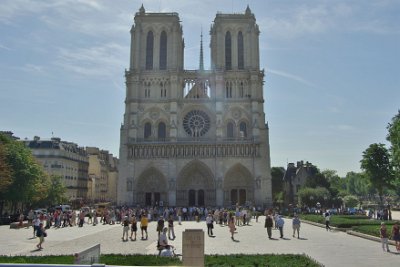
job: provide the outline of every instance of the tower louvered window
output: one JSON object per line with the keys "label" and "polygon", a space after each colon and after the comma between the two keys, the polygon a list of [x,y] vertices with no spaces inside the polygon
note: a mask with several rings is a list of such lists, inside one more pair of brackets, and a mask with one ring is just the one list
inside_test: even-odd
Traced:
{"label": "tower louvered window", "polygon": [[146,44],[146,70],[152,70],[153,68],[153,55],[154,39],[153,32],[151,31],[149,31],[147,35]]}

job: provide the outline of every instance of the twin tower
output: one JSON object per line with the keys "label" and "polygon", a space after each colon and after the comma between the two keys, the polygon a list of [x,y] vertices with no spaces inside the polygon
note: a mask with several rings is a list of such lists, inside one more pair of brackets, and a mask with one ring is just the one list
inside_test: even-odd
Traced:
{"label": "twin tower", "polygon": [[272,206],[270,158],[268,127],[265,123],[263,88],[264,71],[260,71],[259,60],[259,29],[254,15],[248,6],[243,14],[217,14],[210,29],[211,41],[211,69],[204,70],[202,42],[200,50],[200,62],[198,70],[184,70],[184,44],[182,28],[178,13],[147,13],[143,5],[135,15],[131,36],[130,68],[126,72],[126,92],[124,122],[121,127],[120,146],[120,160],[118,186],[118,204],[123,205],[160,206],[186,206],[225,207],[235,205],[244,205],[262,207]]}

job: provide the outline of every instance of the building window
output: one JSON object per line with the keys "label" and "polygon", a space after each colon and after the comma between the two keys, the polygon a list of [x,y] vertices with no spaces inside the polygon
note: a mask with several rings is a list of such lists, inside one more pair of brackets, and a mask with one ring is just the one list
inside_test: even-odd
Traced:
{"label": "building window", "polygon": [[225,66],[226,70],[231,70],[232,68],[232,56],[231,35],[229,31],[226,33],[225,40]]}
{"label": "building window", "polygon": [[132,181],[127,181],[127,191],[132,191],[133,190],[132,185]]}
{"label": "building window", "polygon": [[229,122],[227,125],[227,138],[233,138],[234,136],[234,126],[232,122]]}
{"label": "building window", "polygon": [[164,30],[161,34],[160,41],[160,57],[159,62],[160,66],[160,70],[166,70],[167,66],[167,35],[165,31]]}
{"label": "building window", "polygon": [[151,135],[151,125],[148,121],[146,124],[145,122],[144,131],[144,137],[145,139],[150,137]]}
{"label": "building window", "polygon": [[243,35],[241,31],[240,33],[239,31],[237,40],[238,46],[238,69],[244,69],[244,50]]}
{"label": "building window", "polygon": [[239,89],[239,94],[240,98],[243,98],[244,96],[244,86],[243,82],[240,82]]}
{"label": "building window", "polygon": [[166,137],[166,124],[164,122],[160,122],[158,125],[158,139],[165,139]]}
{"label": "building window", "polygon": [[153,32],[151,31],[149,31],[147,35],[146,46],[146,70],[152,70],[153,68],[153,53],[154,39]]}
{"label": "building window", "polygon": [[161,98],[166,98],[166,90],[165,85],[166,84],[160,83],[160,94]]}
{"label": "building window", "polygon": [[247,126],[245,122],[241,122],[240,125],[240,131],[241,137],[247,137]]}
{"label": "building window", "polygon": [[226,84],[226,98],[232,98],[232,83],[228,82]]}

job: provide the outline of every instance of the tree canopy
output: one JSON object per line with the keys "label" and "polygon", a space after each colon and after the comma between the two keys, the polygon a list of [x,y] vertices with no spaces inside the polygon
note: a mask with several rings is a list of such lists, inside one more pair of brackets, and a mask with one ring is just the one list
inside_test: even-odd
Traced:
{"label": "tree canopy", "polygon": [[363,153],[363,157],[361,161],[361,167],[365,172],[367,178],[371,184],[377,191],[380,198],[381,204],[383,204],[383,193],[385,188],[391,188],[394,176],[393,176],[389,152],[384,144],[380,144],[374,143],[369,146]]}
{"label": "tree canopy", "polygon": [[29,149],[22,142],[14,140],[2,134],[0,134],[0,206],[0,211],[2,211],[4,204],[10,204],[11,208],[11,212],[15,212],[16,207],[21,208],[27,206],[31,206],[40,203],[46,199],[53,198],[50,193],[61,194],[63,197],[63,188],[60,189],[60,179],[51,179],[44,171],[41,165],[36,160]]}
{"label": "tree canopy", "polygon": [[392,163],[397,175],[397,178],[400,179],[400,109],[397,114],[392,118],[392,121],[388,124],[387,128],[388,132],[387,136],[387,140],[391,143],[390,150],[392,158]]}

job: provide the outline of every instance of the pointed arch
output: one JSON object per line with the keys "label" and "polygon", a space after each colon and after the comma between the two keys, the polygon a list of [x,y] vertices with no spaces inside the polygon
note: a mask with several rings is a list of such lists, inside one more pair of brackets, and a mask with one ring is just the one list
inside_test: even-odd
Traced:
{"label": "pointed arch", "polygon": [[240,163],[237,163],[228,170],[225,174],[223,186],[224,190],[224,204],[227,205],[237,205],[235,204],[243,205],[249,202],[254,203],[254,180],[252,175],[250,171],[244,166]]}
{"label": "pointed arch", "polygon": [[161,140],[165,140],[166,138],[166,124],[164,122],[160,122],[158,125],[158,139]]}
{"label": "pointed arch", "polygon": [[147,33],[146,44],[146,70],[152,70],[153,68],[153,58],[154,40],[154,36],[152,31],[150,31]]}
{"label": "pointed arch", "polygon": [[243,35],[241,31],[239,31],[237,38],[237,44],[238,54],[237,52],[238,58],[238,69],[243,70],[244,68],[244,46]]}
{"label": "pointed arch", "polygon": [[152,127],[150,122],[146,122],[144,125],[144,138],[146,139],[151,137],[152,133]]}
{"label": "pointed arch", "polygon": [[136,190],[137,198],[138,203],[144,206],[149,206],[158,205],[162,201],[167,203],[168,199],[168,193],[167,180],[165,176],[163,175],[161,171],[154,167],[150,167],[142,172],[136,182],[136,187],[135,185]]}
{"label": "pointed arch", "polygon": [[159,62],[159,66],[160,70],[166,70],[167,68],[167,35],[165,31],[162,31],[160,38],[160,48],[159,55],[160,53]]}
{"label": "pointed arch", "polygon": [[179,173],[176,184],[177,188],[177,205],[184,206],[188,205],[194,201],[196,205],[213,206],[216,204],[216,200],[215,181],[214,176],[212,172],[206,164],[198,160],[194,160],[186,164]]}
{"label": "pointed arch", "polygon": [[231,35],[230,31],[227,31],[225,37],[225,69],[227,70],[231,70],[232,68],[232,44]]}

